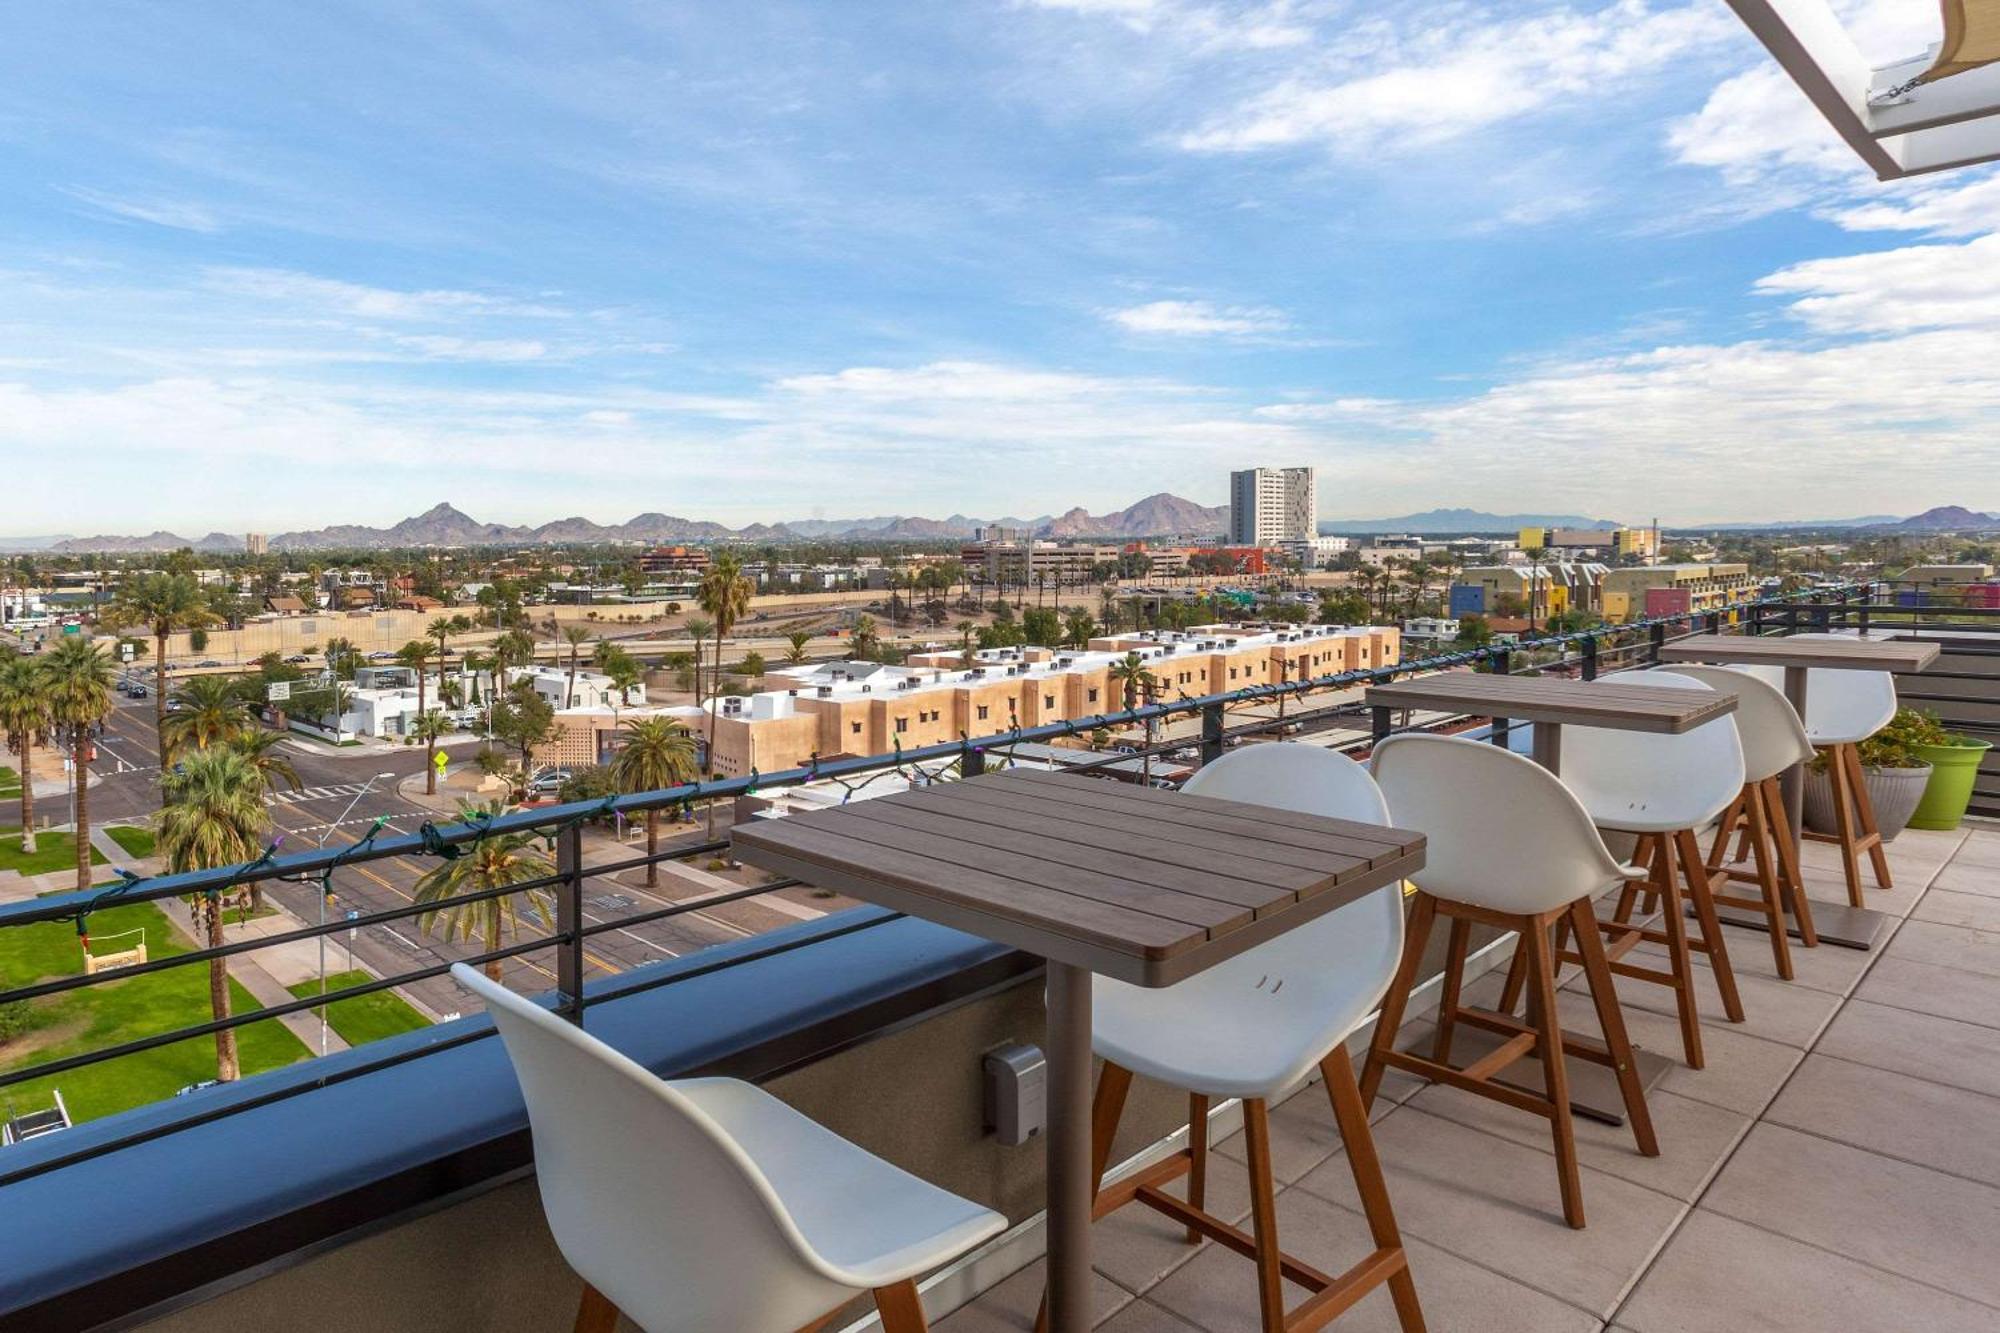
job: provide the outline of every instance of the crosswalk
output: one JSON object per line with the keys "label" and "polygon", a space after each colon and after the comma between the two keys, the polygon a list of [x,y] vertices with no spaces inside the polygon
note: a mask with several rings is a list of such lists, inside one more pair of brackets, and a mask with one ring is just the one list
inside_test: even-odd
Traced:
{"label": "crosswalk", "polygon": [[367,789],[367,783],[350,783],[330,786],[308,787],[296,790],[282,790],[269,793],[265,798],[265,805],[290,805],[305,802],[344,798],[353,799]]}

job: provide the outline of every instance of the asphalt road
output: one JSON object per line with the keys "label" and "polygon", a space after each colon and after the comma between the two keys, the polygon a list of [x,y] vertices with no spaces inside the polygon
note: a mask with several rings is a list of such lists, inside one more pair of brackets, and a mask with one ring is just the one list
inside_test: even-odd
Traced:
{"label": "asphalt road", "polygon": [[[383,835],[416,833],[426,819],[449,819],[397,791],[401,779],[421,777],[423,751],[337,750],[297,737],[285,748],[301,779],[300,790],[279,792],[267,799],[274,831],[283,835],[285,852],[352,841],[383,817]],[[790,907],[783,911],[756,901],[705,909],[628,930],[614,929],[590,941],[586,977],[597,977],[748,936],[840,905],[795,889],[784,896]],[[121,698],[99,742],[90,797],[92,824],[146,819],[158,809],[158,754],[152,701]],[[328,937],[328,972],[344,970],[350,943],[355,961],[380,976],[476,955],[481,944],[451,940],[410,918]],[[329,914],[371,913],[410,903],[418,880],[440,862],[416,854],[353,864],[335,871]],[[708,890],[663,872],[658,889],[647,889],[642,869],[587,884],[585,916],[594,923],[645,912]],[[543,992],[555,984],[553,949],[506,961],[502,979],[523,993]],[[403,990],[420,1005],[441,1016],[476,1006],[446,976],[413,983]],[[267,883],[266,895],[303,923],[318,922],[321,896],[317,884]],[[586,866],[628,858],[643,849],[643,842],[619,845],[608,834],[586,831]],[[701,827],[683,829],[665,844],[700,842]],[[468,760],[477,743],[467,741],[448,748],[459,760]],[[51,796],[43,807],[52,820],[64,819],[59,797]]]}

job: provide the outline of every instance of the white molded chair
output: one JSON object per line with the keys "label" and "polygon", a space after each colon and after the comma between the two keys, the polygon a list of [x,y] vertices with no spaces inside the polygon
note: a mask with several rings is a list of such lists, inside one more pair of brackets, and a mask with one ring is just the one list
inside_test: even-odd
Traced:
{"label": "white molded chair", "polygon": [[587,1285],[577,1321],[578,1333],[610,1333],[620,1312],[650,1333],[723,1329],[775,1333],[815,1325],[862,1292],[873,1291],[886,1329],[909,1333],[925,1328],[914,1279],[1005,1229],[1002,1215],[935,1187],[849,1143],[750,1083],[723,1077],[665,1081],[582,1030],[460,963],[451,974],[486,1004],[513,1062],[528,1107],[540,1195],[556,1244]]}
{"label": "white molded chair", "polygon": [[[1606,949],[1612,973],[1673,988],[1687,1065],[1698,1070],[1705,1064],[1694,986],[1701,970],[1693,965],[1691,952],[1706,953],[1728,1020],[1741,1023],[1744,1013],[1715,906],[1714,887],[1727,876],[1708,870],[1698,837],[1739,798],[1745,781],[1744,759],[1733,717],[1724,717],[1676,735],[1589,727],[1566,728],[1561,778],[1599,828],[1637,837],[1636,860],[1649,866],[1650,877],[1644,886],[1647,907],[1665,905],[1656,927],[1635,922],[1641,886],[1626,885],[1609,920],[1592,920],[1609,938]],[[1626,955],[1642,940],[1666,947],[1668,971],[1626,962]],[[1710,686],[1692,677],[1647,673],[1646,685],[1709,692]],[[1500,1006],[1510,1012],[1525,981],[1525,962],[1517,957]],[[1689,936],[1681,884],[1701,929],[1698,937]],[[1558,962],[1582,961],[1563,949],[1564,928],[1557,926]]]}
{"label": "white molded chair", "polygon": [[[1386,1068],[1399,1069],[1541,1115],[1550,1121],[1566,1221],[1579,1229],[1585,1222],[1565,1062],[1569,1055],[1614,1069],[1638,1150],[1651,1157],[1659,1151],[1591,904],[1595,896],[1648,873],[1615,860],[1579,800],[1554,776],[1527,758],[1472,740],[1425,735],[1389,737],[1374,749],[1373,769],[1395,825],[1425,833],[1428,842],[1401,962],[1384,1000],[1360,1087],[1365,1104],[1373,1101]],[[1519,931],[1528,995],[1527,1020],[1459,1003],[1472,924]],[[1452,922],[1435,1042],[1429,1059],[1394,1049],[1394,1043],[1433,924],[1440,914]],[[1564,1035],[1560,1027],[1549,928],[1570,921],[1603,1034],[1603,1045]],[[1450,1064],[1453,1034],[1460,1023],[1502,1036],[1502,1045],[1461,1069]],[[1532,1052],[1542,1064],[1544,1097],[1492,1081],[1510,1063]]]}
{"label": "white molded chair", "polygon": [[[1256,1260],[1263,1329],[1315,1327],[1385,1280],[1405,1333],[1425,1327],[1344,1041],[1374,1010],[1400,957],[1403,922],[1401,885],[1393,883],[1169,988],[1147,989],[1098,976],[1093,987],[1093,1044],[1104,1061],[1093,1113],[1093,1169],[1100,1186],[1093,1215],[1100,1218],[1132,1201],[1143,1202],[1186,1226],[1191,1243],[1205,1235]],[[1277,1232],[1267,1110],[1270,1099],[1306,1078],[1316,1066],[1321,1072],[1377,1250],[1343,1277],[1329,1277],[1281,1253]],[[1389,823],[1381,795],[1363,767],[1331,750],[1294,743],[1267,743],[1238,749],[1199,770],[1182,788],[1188,793],[1379,825]],[[1113,1137],[1135,1072],[1190,1092],[1189,1148],[1118,1183],[1102,1188]],[[1206,1212],[1207,1127],[1211,1098],[1242,1098],[1252,1200],[1252,1235]],[[1282,1278],[1315,1291],[1288,1316],[1283,1305]],[[1190,1177],[1185,1203],[1159,1188],[1184,1173]]]}
{"label": "white molded chair", "polygon": [[[1716,892],[1716,904],[1762,911],[1770,937],[1776,971],[1783,980],[1794,978],[1788,935],[1795,924],[1803,947],[1815,947],[1818,941],[1792,840],[1784,834],[1787,818],[1779,786],[1780,775],[1813,756],[1805,728],[1781,691],[1760,677],[1718,666],[1677,665],[1657,668],[1647,677],[1674,675],[1691,678],[1737,698],[1737,711],[1732,715],[1743,753],[1746,782],[1720,821],[1706,861],[1713,884],[1716,876],[1759,885],[1758,900]],[[1725,864],[1729,838],[1742,830],[1733,865]],[[1739,868],[1747,857],[1754,857],[1754,871]]]}

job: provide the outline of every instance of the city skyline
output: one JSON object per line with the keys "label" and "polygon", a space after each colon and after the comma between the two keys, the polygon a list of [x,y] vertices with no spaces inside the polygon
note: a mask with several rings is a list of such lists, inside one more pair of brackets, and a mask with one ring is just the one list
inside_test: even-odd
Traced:
{"label": "city skyline", "polygon": [[[0,198],[0,453],[10,461],[10,534],[286,529],[394,521],[444,497],[496,523],[662,511],[731,524],[878,514],[1101,512],[1159,490],[1220,504],[1224,473],[1249,463],[1316,468],[1325,518],[1385,516],[1442,505],[1689,523],[1794,520],[2000,503],[1961,487],[2000,470],[2000,175],[1991,168],[1886,186],[1869,181],[1720,6],[1632,1],[1363,16],[1330,5],[1179,0],[998,0],[947,10],[885,2],[864,26],[807,5],[740,14],[602,8],[580,23],[500,2],[459,20],[377,6],[213,18],[132,7],[20,17],[0,67],[0,155],[16,188]],[[1870,58],[1905,56],[1932,38],[1935,12],[1911,0],[1845,5]]]}

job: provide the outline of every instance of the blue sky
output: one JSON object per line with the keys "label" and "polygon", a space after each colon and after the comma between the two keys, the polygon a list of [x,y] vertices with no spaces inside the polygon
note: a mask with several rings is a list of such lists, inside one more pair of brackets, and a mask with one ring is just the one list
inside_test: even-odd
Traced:
{"label": "blue sky", "polygon": [[[1454,505],[1676,521],[1833,516],[2000,500],[2000,179],[1990,169],[1881,187],[1830,139],[1718,0],[1413,6],[1292,0],[988,0],[786,4],[104,5],[16,9],[0,59],[0,443],[13,482],[5,532],[266,530],[395,519],[446,498],[494,522],[664,511],[737,523],[786,517],[1106,510],[1160,489],[1218,504],[1230,466],[1313,463],[1328,518]],[[1920,51],[1937,19],[1926,0],[1845,4],[1870,56]]]}

